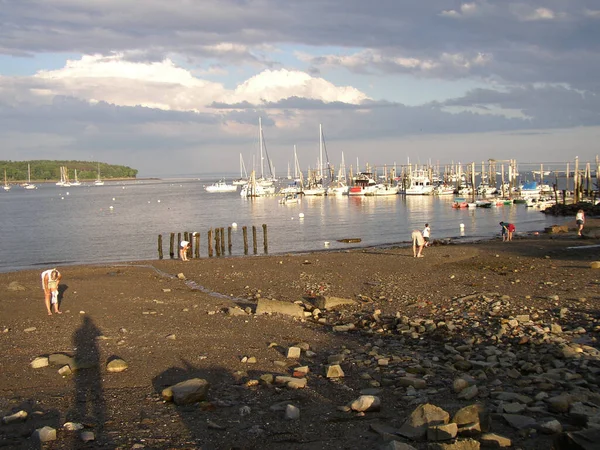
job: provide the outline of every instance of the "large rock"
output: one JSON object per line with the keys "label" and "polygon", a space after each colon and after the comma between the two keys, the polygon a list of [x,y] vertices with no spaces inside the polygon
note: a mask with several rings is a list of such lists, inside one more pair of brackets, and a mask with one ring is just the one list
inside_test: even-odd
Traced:
{"label": "large rock", "polygon": [[49,358],[40,356],[40,357],[33,358],[35,359],[30,363],[30,368],[36,369],[46,367],[49,365]]}
{"label": "large rock", "polygon": [[545,228],[545,232],[550,234],[567,233],[568,233],[568,225],[553,225]]}
{"label": "large rock", "polygon": [[381,402],[379,397],[371,395],[362,395],[355,400],[351,402],[350,407],[353,410],[359,412],[375,411],[379,411],[381,406]]}
{"label": "large rock", "polygon": [[426,437],[427,433],[427,429],[429,426],[447,424],[450,417],[448,413],[442,409],[434,405],[429,404],[425,404],[417,407],[403,424],[398,433],[403,436],[412,439],[422,439]]}
{"label": "large rock", "polygon": [[108,362],[106,367],[107,371],[113,373],[117,373],[125,371],[128,367],[128,364],[123,360],[119,358],[115,358]]}
{"label": "large rock", "polygon": [[269,314],[279,314],[286,315],[299,318],[304,318],[304,309],[297,304],[282,301],[265,299],[262,298],[258,300],[256,311],[256,315]]}
{"label": "large rock", "polygon": [[210,386],[209,382],[203,379],[198,378],[194,378],[179,383],[167,388],[162,391],[162,396],[164,400],[173,402],[178,405],[182,405],[194,403],[205,400]]}
{"label": "large rock", "polygon": [[326,296],[320,296],[315,299],[314,304],[317,308],[321,309],[328,310],[345,306],[351,306],[357,304],[355,300],[343,298],[334,297]]}
{"label": "large rock", "polygon": [[52,441],[56,440],[56,431],[53,427],[45,426],[42,428],[37,429],[33,432],[32,437],[37,441],[43,443]]}
{"label": "large rock", "polygon": [[470,438],[465,440],[458,440],[454,442],[450,443],[430,443],[428,447],[427,446],[428,450],[480,450],[481,447],[479,442]]}
{"label": "large rock", "polygon": [[556,450],[596,450],[599,448],[600,436],[600,428],[593,428],[580,431],[563,433],[559,434],[555,439],[553,449]]}
{"label": "large rock", "polygon": [[62,353],[54,353],[49,355],[48,360],[49,364],[55,366],[63,366],[68,365],[75,368],[75,362],[72,356]]}

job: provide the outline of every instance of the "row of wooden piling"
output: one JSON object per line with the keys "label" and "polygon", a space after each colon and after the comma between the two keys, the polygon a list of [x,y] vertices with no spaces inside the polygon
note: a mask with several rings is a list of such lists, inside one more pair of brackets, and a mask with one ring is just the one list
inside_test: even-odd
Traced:
{"label": "row of wooden piling", "polygon": [[[208,257],[218,256],[226,256],[226,251],[231,256],[233,246],[232,231],[233,227],[229,226],[226,233],[224,227],[217,227],[209,229],[206,234],[207,238],[207,253]],[[182,240],[190,242],[190,246],[187,251],[187,258],[201,258],[200,248],[201,234],[198,232],[184,232],[175,233],[171,232],[169,238],[169,255],[171,259],[179,256],[179,247]],[[258,254],[258,249],[257,226],[251,226],[253,254]],[[244,251],[244,255],[248,255],[249,251],[248,234],[248,227],[243,226],[242,230]],[[264,254],[268,254],[267,224],[262,224],[263,236],[263,250]],[[158,236],[158,253],[159,259],[163,259],[163,237],[160,233]],[[227,236],[227,246],[226,243],[225,236]]]}

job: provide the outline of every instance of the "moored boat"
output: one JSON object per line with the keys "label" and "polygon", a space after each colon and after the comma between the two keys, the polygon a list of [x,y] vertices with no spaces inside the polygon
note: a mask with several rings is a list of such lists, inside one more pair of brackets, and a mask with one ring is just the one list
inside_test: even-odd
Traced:
{"label": "moored boat", "polygon": [[219,181],[209,186],[205,186],[205,190],[210,193],[219,193],[236,192],[237,190],[237,186],[232,184],[228,184],[223,180],[219,180]]}

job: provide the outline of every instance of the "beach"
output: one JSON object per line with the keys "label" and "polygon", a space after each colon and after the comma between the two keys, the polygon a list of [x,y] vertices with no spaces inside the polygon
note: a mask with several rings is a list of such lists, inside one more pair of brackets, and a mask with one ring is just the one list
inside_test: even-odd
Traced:
{"label": "beach", "polygon": [[[453,415],[465,406],[482,405],[480,430],[459,435],[459,440],[487,441],[491,430],[521,448],[546,450],[569,432],[584,433],[589,429],[570,413],[578,401],[600,408],[599,383],[600,361],[596,352],[600,323],[600,270],[591,268],[592,262],[600,260],[598,223],[589,218],[583,239],[577,237],[572,219],[559,219],[571,228],[563,234],[530,233],[505,243],[499,239],[459,245],[437,242],[423,251],[424,258],[413,258],[411,248],[401,245],[286,255],[144,261],[127,263],[61,267],[61,315],[46,315],[38,270],[0,273],[3,300],[0,306],[0,413],[3,417],[24,410],[28,417],[0,427],[0,446],[8,448],[217,448],[378,448],[395,439],[421,449],[430,448],[426,437],[408,437],[405,421],[420,404],[431,404]],[[177,404],[163,397],[163,388],[197,377],[211,384],[203,398]],[[347,406],[362,395],[378,397],[381,407],[356,411]],[[56,430],[56,439],[39,445],[33,432],[46,425]],[[519,430],[505,416],[510,413],[534,420]],[[31,368],[33,359],[56,354],[47,367]],[[118,357],[124,371],[109,372],[107,364]],[[257,307],[279,309],[287,314],[256,314]],[[63,427],[67,421],[83,425],[83,430],[69,431]],[[549,433],[543,426],[553,419],[562,426]],[[331,366],[339,366],[344,376],[328,377]],[[325,300],[345,300],[345,304],[330,308]],[[280,376],[303,380],[300,386]],[[566,408],[553,399],[562,395]]]}

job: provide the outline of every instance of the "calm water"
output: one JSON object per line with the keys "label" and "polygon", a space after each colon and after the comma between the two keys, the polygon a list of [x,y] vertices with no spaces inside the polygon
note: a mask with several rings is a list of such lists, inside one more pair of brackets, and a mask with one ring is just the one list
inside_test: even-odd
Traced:
{"label": "calm water", "polygon": [[168,259],[169,232],[197,231],[201,232],[201,256],[207,256],[206,239],[208,229],[239,224],[233,233],[233,255],[243,255],[242,226],[247,226],[252,254],[251,227],[257,226],[259,254],[262,254],[262,224],[268,224],[269,254],[325,249],[326,240],[330,249],[348,248],[349,244],[337,243],[336,239],[361,238],[360,247],[409,241],[412,229],[422,229],[426,221],[430,223],[433,239],[448,237],[461,237],[460,224],[464,224],[464,239],[481,239],[499,235],[501,220],[516,223],[518,232],[542,230],[546,226],[558,221],[522,204],[488,209],[456,210],[451,207],[453,197],[394,196],[390,197],[306,197],[298,204],[279,205],[277,197],[245,199],[237,193],[209,194],[203,188],[210,180],[148,180],[127,182],[108,182],[103,186],[84,186],[63,188],[50,184],[39,184],[37,190],[26,190],[17,186],[8,192],[0,191],[0,222],[2,233],[0,241],[0,272],[67,264],[94,263],[157,259],[157,235],[163,233],[165,255]]}

